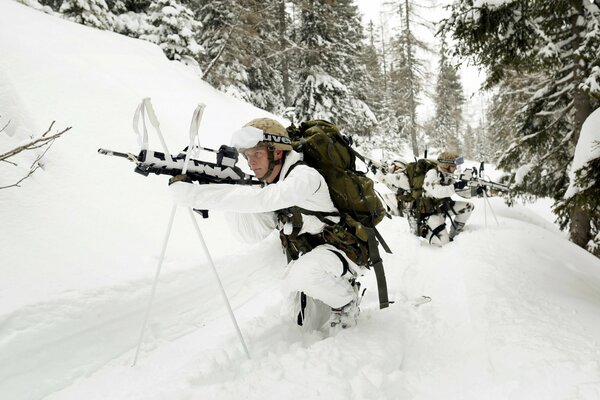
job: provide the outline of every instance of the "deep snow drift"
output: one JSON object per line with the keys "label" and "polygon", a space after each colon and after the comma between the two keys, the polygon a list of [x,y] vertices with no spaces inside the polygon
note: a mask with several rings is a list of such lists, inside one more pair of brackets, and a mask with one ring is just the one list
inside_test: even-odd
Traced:
{"label": "deep snow drift", "polygon": [[[476,209],[464,233],[444,249],[432,248],[409,234],[405,219],[396,217],[381,224],[381,230],[395,254],[384,256],[390,294],[397,304],[379,311],[373,275],[361,279],[367,288],[358,327],[329,338],[324,332],[301,332],[281,314],[278,284],[284,260],[275,234],[260,244],[249,245],[236,242],[219,213],[199,222],[253,358],[246,360],[186,211],[178,210],[146,337],[137,366],[130,366],[154,275],[171,205],[165,177],[141,177],[127,161],[97,155],[98,147],[137,152],[137,142],[130,125],[134,109],[142,98],[151,97],[172,153],[185,147],[191,113],[199,101],[208,104],[200,129],[204,146],[213,147],[229,142],[229,134],[249,119],[268,114],[218,93],[182,65],[165,60],[157,46],[70,23],[5,0],[0,5],[0,122],[11,120],[8,130],[0,135],[0,150],[16,146],[29,136],[42,134],[54,119],[58,128],[73,126],[72,131],[56,141],[44,159],[44,166],[18,188],[0,190],[0,299],[0,398],[8,399],[316,399],[600,399],[600,262],[566,240],[550,221],[547,202],[509,208],[494,197],[489,208],[482,199],[473,199]],[[10,184],[28,168],[33,155],[22,155],[17,166],[0,164],[0,182]],[[432,302],[415,308],[411,301],[422,294],[432,296]]]}

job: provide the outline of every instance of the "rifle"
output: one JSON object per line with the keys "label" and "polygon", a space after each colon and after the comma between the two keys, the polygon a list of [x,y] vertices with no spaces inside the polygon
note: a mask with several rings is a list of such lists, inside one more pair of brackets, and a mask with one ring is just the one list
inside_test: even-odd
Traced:
{"label": "rifle", "polygon": [[[199,182],[201,184],[262,184],[259,180],[254,179],[251,175],[244,173],[236,164],[239,158],[239,152],[234,148],[223,144],[218,151],[206,148],[199,149],[209,151],[216,153],[216,163],[192,159],[189,160],[186,174],[190,180]],[[163,153],[149,150],[141,150],[137,156],[131,153],[124,153],[100,148],[98,152],[104,155],[120,157],[130,160],[136,164],[134,171],[142,175],[147,176],[151,173],[158,175],[167,175],[174,176],[182,174],[186,157],[185,153],[186,149],[176,156],[167,156]]]}
{"label": "rifle", "polygon": [[481,178],[483,171],[483,163],[482,161],[479,172],[475,166],[472,169],[468,169],[463,173],[458,176],[458,180],[466,183],[466,185],[474,189],[475,189],[473,195],[476,194],[480,196],[483,195],[482,191],[487,191],[488,188],[492,190],[503,192],[508,192],[512,190],[509,185],[498,183],[488,180]]}

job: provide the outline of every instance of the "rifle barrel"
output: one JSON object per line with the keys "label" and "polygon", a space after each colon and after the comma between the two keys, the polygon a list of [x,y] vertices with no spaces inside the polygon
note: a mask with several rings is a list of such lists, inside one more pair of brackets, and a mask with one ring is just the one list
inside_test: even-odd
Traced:
{"label": "rifle barrel", "polygon": [[476,178],[476,181],[483,186],[487,186],[498,190],[510,191],[510,187],[507,185],[490,181],[484,180],[485,179]]}
{"label": "rifle barrel", "polygon": [[101,149],[98,149],[98,153],[105,155],[119,157],[129,159],[130,159],[131,161],[132,157],[136,159],[138,158],[129,153],[124,153],[106,149],[99,148]]}

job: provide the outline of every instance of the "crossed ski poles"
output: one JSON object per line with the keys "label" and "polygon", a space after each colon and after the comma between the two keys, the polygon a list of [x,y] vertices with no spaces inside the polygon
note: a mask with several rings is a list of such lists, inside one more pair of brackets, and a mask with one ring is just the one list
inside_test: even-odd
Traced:
{"label": "crossed ski poles", "polygon": [[[136,110],[133,123],[134,130],[140,139],[142,150],[148,148],[148,133],[146,125],[146,116],[156,131],[158,135],[165,154],[171,157],[161,132],[159,123],[151,103],[150,98],[144,98]],[[177,208],[177,204],[173,204],[158,263],[156,270],[151,292],[141,329],[132,366],[136,364],[143,339],[151,311],[159,278],[167,248]],[[206,255],[219,287],[221,294],[226,305],[231,319],[246,355],[250,360],[250,354],[247,347],[227,296],[212,258],[192,209],[188,207],[186,207]],[[186,174],[190,157],[194,142],[198,140],[198,132],[203,113],[206,106],[203,104],[199,104],[194,112],[190,126],[189,138],[190,140],[186,152],[186,156],[182,174]],[[143,131],[140,135],[139,126],[140,118],[142,122]]]}

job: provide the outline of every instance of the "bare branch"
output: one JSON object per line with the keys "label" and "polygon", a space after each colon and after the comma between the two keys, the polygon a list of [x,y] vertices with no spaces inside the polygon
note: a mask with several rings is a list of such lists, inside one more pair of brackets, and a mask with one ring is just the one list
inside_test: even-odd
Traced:
{"label": "bare branch", "polygon": [[0,162],[15,155],[23,151],[37,148],[47,144],[51,141],[59,137],[66,132],[72,128],[70,127],[66,128],[62,131],[49,136],[46,136],[50,131],[54,123],[53,121],[48,130],[41,136],[23,145],[11,150],[4,154],[0,154]]}
{"label": "bare branch", "polygon": [[[31,176],[37,169],[41,167],[40,162],[52,145],[55,139],[59,137],[72,128],[68,127],[58,133],[50,134],[50,133],[55,122],[53,121],[45,133],[38,137],[31,140],[25,144],[11,150],[4,154],[0,155],[0,162],[5,162],[17,166],[16,163],[6,160],[9,158],[24,151],[32,150],[45,147],[42,153],[38,155],[31,165],[28,173],[14,184],[0,187],[0,189],[4,189],[12,187],[20,187],[20,183]],[[6,128],[7,124],[0,131]]]}
{"label": "bare branch", "polygon": [[1,128],[0,127],[0,132],[4,131],[9,125],[11,121],[12,120],[8,120],[6,124]]}

